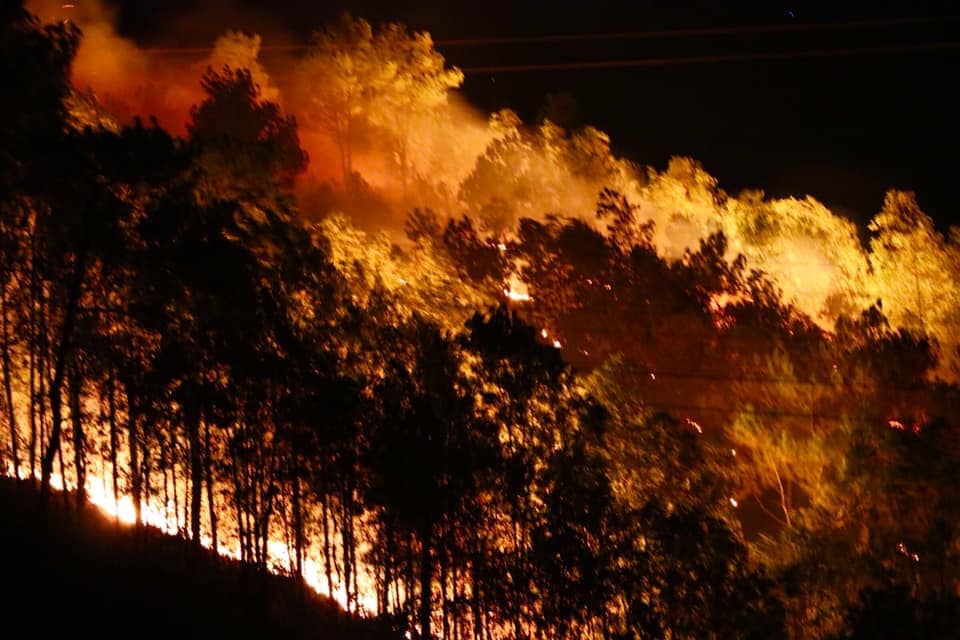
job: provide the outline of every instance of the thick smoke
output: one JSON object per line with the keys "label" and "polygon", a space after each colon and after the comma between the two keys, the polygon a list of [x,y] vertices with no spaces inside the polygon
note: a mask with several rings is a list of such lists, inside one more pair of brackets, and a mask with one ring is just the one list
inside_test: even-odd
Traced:
{"label": "thick smoke", "polygon": [[101,2],[89,1],[64,4],[58,0],[29,0],[26,8],[46,21],[71,20],[82,30],[83,38],[72,69],[72,81],[78,91],[91,93],[101,106],[124,123],[135,117],[155,117],[162,126],[178,134],[184,133],[190,107],[202,98],[199,82],[202,68],[190,62],[183,61],[173,64],[149,54],[131,40],[120,36],[116,30],[114,12]]}
{"label": "thick smoke", "polygon": [[[653,220],[655,246],[665,258],[680,259],[710,234],[721,232],[727,237],[730,260],[742,254],[750,267],[765,272],[782,290],[784,298],[829,329],[840,315],[857,313],[880,298],[895,324],[924,331],[951,322],[946,311],[920,318],[908,311],[918,298],[916,291],[900,291],[899,278],[883,278],[883,264],[905,259],[902,253],[869,251],[860,243],[855,225],[812,198],[766,199],[761,191],[727,195],[708,172],[692,159],[673,158],[664,170],[641,167],[613,155],[607,134],[589,127],[571,132],[547,120],[526,125],[510,110],[487,115],[469,106],[458,91],[463,75],[449,68],[426,33],[413,33],[398,25],[375,27],[347,15],[339,24],[320,28],[308,52],[272,49],[265,55],[259,35],[225,31],[208,51],[189,55],[158,55],[117,34],[112,13],[96,1],[65,10],[59,1],[32,0],[28,8],[47,20],[73,19],[85,34],[72,73],[76,89],[91,92],[101,106],[122,122],[155,115],[162,126],[182,135],[192,106],[203,99],[199,80],[207,67],[249,68],[265,100],[273,100],[298,119],[301,142],[310,155],[310,166],[298,185],[299,207],[305,216],[320,219],[339,211],[363,229],[384,231],[395,239],[401,238],[405,218],[413,209],[430,209],[442,219],[470,215],[487,233],[508,237],[520,219],[555,215],[581,218],[596,226],[597,195],[606,187],[621,192],[636,209],[638,224]],[[931,229],[919,242],[942,259],[952,288],[937,299],[957,299],[956,246]],[[877,217],[880,221],[896,218],[901,208]],[[952,346],[958,341],[944,333],[940,342]],[[910,215],[930,221],[918,210]]]}

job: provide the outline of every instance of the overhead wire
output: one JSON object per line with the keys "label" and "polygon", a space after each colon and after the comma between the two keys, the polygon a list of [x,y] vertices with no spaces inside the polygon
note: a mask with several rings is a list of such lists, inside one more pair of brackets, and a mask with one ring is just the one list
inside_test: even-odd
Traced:
{"label": "overhead wire", "polygon": [[960,21],[960,16],[895,18],[869,21],[851,21],[841,22],[747,25],[724,27],[711,27],[665,30],[654,30],[619,32],[605,32],[574,34],[556,34],[540,36],[496,36],[467,38],[444,38],[433,41],[439,46],[469,46],[560,43],[623,40],[666,39],[699,36],[783,33],[850,30],[862,28],[875,28],[936,23],[940,25]]}
{"label": "overhead wire", "polygon": [[839,57],[852,57],[960,49],[960,42],[938,42],[915,45],[903,45],[875,47],[820,49],[773,52],[763,52],[739,54],[725,54],[655,58],[641,58],[610,60],[476,66],[460,68],[464,74],[480,74],[593,70],[673,66],[681,65],[800,59]]}
{"label": "overhead wire", "polygon": [[[960,22],[960,16],[923,16],[859,21],[753,25],[657,30],[536,35],[532,36],[488,36],[440,38],[432,40],[435,46],[446,47],[500,46],[507,45],[640,40],[686,38],[699,36],[825,32],[929,24],[941,25]],[[143,52],[155,54],[204,53],[214,50],[212,46],[195,47],[179,46],[142,47]],[[293,43],[289,44],[265,44],[260,47],[261,52],[278,52],[307,50],[311,47],[311,43]]]}

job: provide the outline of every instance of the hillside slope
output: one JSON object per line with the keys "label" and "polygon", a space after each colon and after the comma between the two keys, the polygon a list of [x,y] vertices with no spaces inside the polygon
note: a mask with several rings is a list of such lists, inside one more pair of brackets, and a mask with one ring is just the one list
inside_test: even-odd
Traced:
{"label": "hillside slope", "polygon": [[64,507],[63,496],[55,494],[45,515],[40,507],[39,497],[28,484],[0,478],[0,545],[7,559],[3,564],[4,592],[0,609],[6,611],[4,622],[23,632],[33,631],[43,638],[68,633],[75,637],[198,637],[366,639],[394,638],[381,624],[347,615],[335,602],[318,595],[289,578],[260,574],[254,569],[217,556],[204,549],[199,555],[188,546],[190,542],[155,531],[114,524],[93,506],[86,509],[82,517]]}

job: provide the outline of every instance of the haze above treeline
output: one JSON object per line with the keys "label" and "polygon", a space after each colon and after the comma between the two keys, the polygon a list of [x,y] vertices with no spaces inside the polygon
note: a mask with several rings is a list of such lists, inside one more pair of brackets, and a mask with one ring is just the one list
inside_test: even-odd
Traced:
{"label": "haze above treeline", "polygon": [[[884,192],[891,188],[918,190],[921,204],[943,229],[956,222],[960,206],[951,182],[950,158],[959,141],[952,117],[956,105],[946,78],[956,75],[960,58],[955,50],[936,49],[871,55],[674,66],[658,68],[467,76],[463,89],[471,102],[489,113],[508,106],[530,122],[541,116],[551,95],[575,99],[575,123],[595,125],[612,134],[617,151],[640,163],[661,166],[673,155],[695,156],[731,191],[760,187],[778,196],[811,194],[864,226],[882,204]],[[344,7],[374,22],[397,21],[430,32],[439,40],[464,38],[751,27],[801,28],[796,32],[701,34],[680,38],[500,46],[439,46],[451,63],[466,67],[577,60],[679,57],[736,53],[924,46],[956,39],[958,23],[950,3],[823,3],[802,0],[794,3],[609,3],[584,11],[573,5],[486,3],[449,12],[426,3],[304,3],[293,2],[277,7],[254,0],[234,3],[116,3],[120,31],[149,46],[207,46],[228,27],[261,34],[268,45],[303,45],[318,25],[333,21]],[[823,23],[844,28],[816,28]]]}

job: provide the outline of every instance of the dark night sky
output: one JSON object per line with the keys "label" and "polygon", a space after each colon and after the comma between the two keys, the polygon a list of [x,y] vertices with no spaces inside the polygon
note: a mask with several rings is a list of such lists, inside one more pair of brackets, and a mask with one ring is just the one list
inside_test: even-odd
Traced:
{"label": "dark night sky", "polygon": [[[538,116],[548,94],[566,92],[576,98],[578,122],[596,125],[610,134],[618,152],[640,162],[662,167],[670,155],[693,155],[731,191],[754,186],[774,195],[812,195],[863,223],[878,209],[889,186],[917,190],[921,204],[942,225],[960,223],[960,189],[954,187],[958,141],[956,83],[960,69],[960,49],[878,55],[719,63],[619,69],[469,75],[463,89],[472,102],[487,111],[510,105],[528,120]],[[470,47],[439,47],[451,63],[464,67],[635,58],[726,55],[738,53],[912,45],[960,41],[960,11],[946,2],[747,2],[526,2],[402,3],[368,0],[357,2],[302,0],[237,0],[230,5],[186,0],[121,0],[121,30],[143,42],[168,45],[204,45],[229,26],[261,31],[267,42],[304,41],[309,31],[346,9],[372,21],[397,20],[432,33],[435,39],[683,29],[750,25],[834,23],[934,17],[940,19],[919,23],[786,33],[709,35],[629,41]]]}

